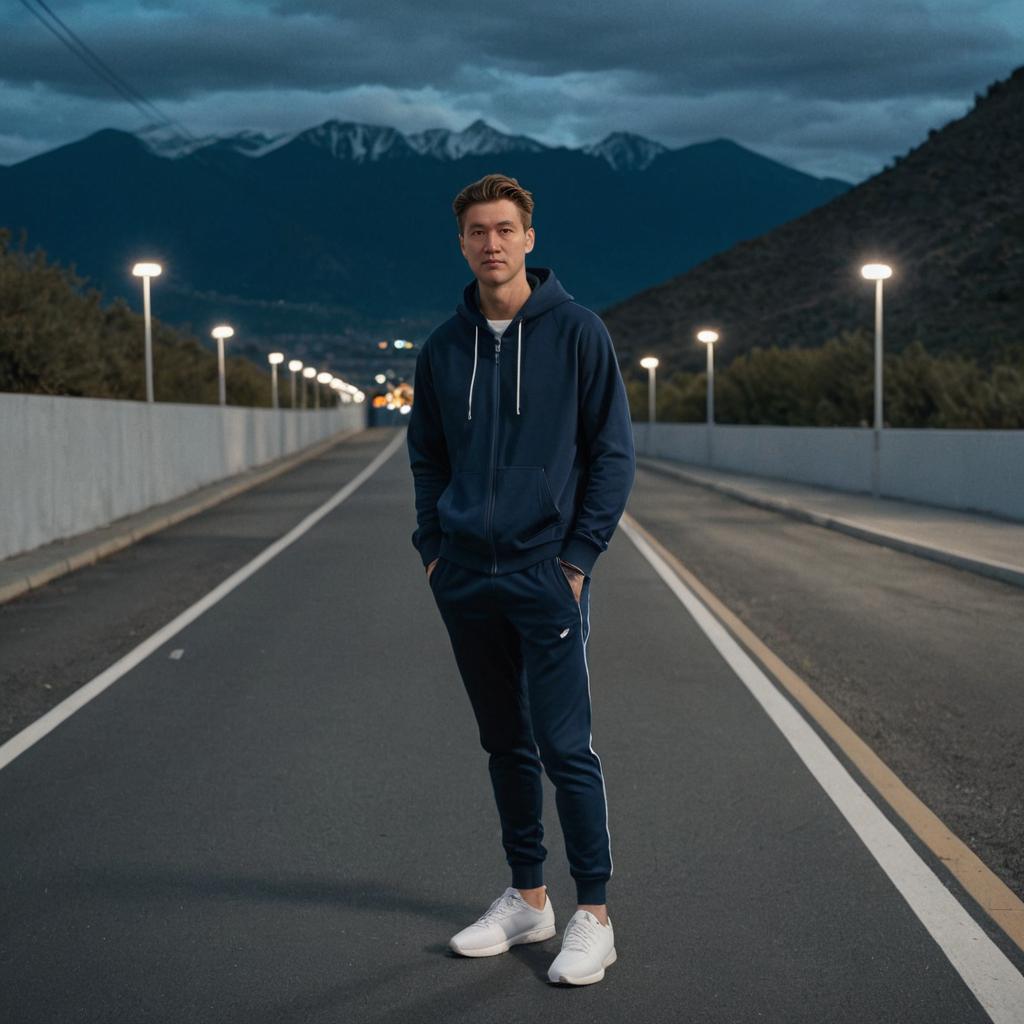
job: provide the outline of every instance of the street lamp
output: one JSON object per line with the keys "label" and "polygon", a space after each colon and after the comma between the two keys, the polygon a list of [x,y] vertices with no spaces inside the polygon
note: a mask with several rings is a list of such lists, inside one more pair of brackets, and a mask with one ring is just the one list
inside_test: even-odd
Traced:
{"label": "street lamp", "polygon": [[143,279],[145,339],[145,366],[147,401],[154,402],[151,324],[150,295],[150,278],[161,275],[162,269],[160,264],[153,262],[138,262],[133,267],[132,274]]}
{"label": "street lamp", "polygon": [[305,409],[307,405],[307,381],[316,376],[316,369],[307,365],[302,371],[303,380],[302,399],[302,405]]}
{"label": "street lamp", "polygon": [[698,341],[705,343],[707,351],[707,385],[706,418],[707,427],[706,456],[709,466],[712,461],[712,428],[714,424],[714,345],[719,339],[719,333],[712,329],[701,329],[696,335]]}
{"label": "street lamp", "polygon": [[707,345],[707,423],[710,427],[714,422],[714,360],[713,356],[714,344],[720,339],[717,331],[710,329],[703,329],[698,331],[696,336],[699,341]]}
{"label": "street lamp", "polygon": [[[327,371],[323,371],[316,375],[317,382],[322,385],[327,384],[333,379],[333,374]],[[320,401],[320,388],[316,388],[316,408],[319,409]]]}
{"label": "street lamp", "polygon": [[288,362],[288,368],[290,372],[291,404],[291,408],[296,408],[296,373],[304,368],[301,360],[293,359]]}
{"label": "street lamp", "polygon": [[284,355],[279,352],[273,352],[268,354],[268,359],[272,368],[272,408],[278,409],[278,378],[277,367],[284,359]]}
{"label": "street lamp", "polygon": [[877,498],[880,492],[880,456],[881,434],[883,424],[883,281],[892,276],[892,267],[883,263],[868,263],[861,266],[861,274],[866,279],[875,281],[875,338],[874,417],[872,476],[872,493]]}
{"label": "street lamp", "polygon": [[656,413],[655,396],[656,376],[655,371],[660,361],[655,357],[650,356],[640,359],[640,365],[648,370],[648,417],[647,440],[647,454],[652,455],[652,434]]}
{"label": "street lamp", "polygon": [[212,336],[217,340],[218,346],[219,395],[219,405],[226,406],[226,388],[225,373],[224,340],[234,335],[234,329],[228,325],[216,325],[212,331]]}

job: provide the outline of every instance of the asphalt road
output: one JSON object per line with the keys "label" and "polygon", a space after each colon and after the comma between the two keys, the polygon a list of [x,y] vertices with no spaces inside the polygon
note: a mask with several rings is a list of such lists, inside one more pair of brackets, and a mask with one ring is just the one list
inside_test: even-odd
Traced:
{"label": "asphalt road", "polygon": [[[477,961],[447,954],[447,938],[479,914],[509,882],[485,760],[443,626],[412,543],[412,487],[403,441],[388,461],[312,528],[0,772],[0,1019],[5,1021],[428,1022],[436,1021],[981,1022],[991,1019],[935,939],[759,703],[625,534],[618,533],[593,574],[589,649],[594,743],[604,765],[615,871],[608,892],[620,958],[598,986],[554,988],[543,979],[560,937]],[[977,829],[971,845],[1019,891],[1020,774],[1008,761],[1020,748],[1021,592],[640,472],[629,510],[830,701],[950,826]],[[0,608],[0,643],[7,736],[102,671],[274,542],[356,476],[396,433],[374,429],[248,493]],[[548,883],[560,930],[574,908],[551,785],[545,780]],[[1018,972],[1024,958],[892,815],[887,817]]]}

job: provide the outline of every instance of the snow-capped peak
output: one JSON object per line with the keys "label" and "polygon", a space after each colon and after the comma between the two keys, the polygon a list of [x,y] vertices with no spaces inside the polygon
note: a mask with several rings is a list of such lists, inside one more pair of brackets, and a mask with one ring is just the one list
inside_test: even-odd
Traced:
{"label": "snow-capped peak", "polygon": [[619,131],[611,133],[600,142],[582,147],[582,151],[590,155],[604,159],[616,171],[638,171],[646,169],[657,156],[669,150],[661,144],[632,133]]}
{"label": "snow-capped peak", "polygon": [[182,130],[166,123],[146,126],[134,133],[155,155],[170,159],[176,159],[213,146],[230,149],[246,156],[259,157],[288,141],[292,135],[288,133],[273,135],[251,130],[243,130],[228,136],[209,135],[194,137],[185,135]]}
{"label": "snow-capped peak", "polygon": [[386,157],[411,155],[413,151],[404,135],[393,127],[330,120],[318,126],[299,133],[295,139],[326,149],[336,158],[360,163],[376,161]]}
{"label": "snow-capped peak", "polygon": [[469,155],[497,154],[511,152],[541,152],[550,148],[528,137],[508,135],[500,132],[489,125],[482,119],[477,119],[459,133],[446,129],[432,129],[407,135],[407,141],[418,153],[444,160],[454,160]]}

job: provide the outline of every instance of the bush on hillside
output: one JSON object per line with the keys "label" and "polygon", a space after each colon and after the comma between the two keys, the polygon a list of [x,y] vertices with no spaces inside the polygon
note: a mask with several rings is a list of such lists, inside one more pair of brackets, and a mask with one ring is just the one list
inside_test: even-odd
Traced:
{"label": "bush on hillside", "polygon": [[[146,398],[144,319],[118,297],[106,309],[101,306],[101,293],[70,269],[48,261],[42,248],[27,253],[25,231],[13,246],[10,229],[0,228],[0,391],[142,400]],[[197,338],[152,319],[154,396],[159,401],[215,404],[218,400],[217,354],[204,347]],[[226,362],[226,387],[228,404],[251,406],[270,405],[269,374],[244,357],[227,357]]]}
{"label": "bush on hillside", "polygon": [[[724,424],[769,424],[799,426],[871,426],[874,418],[874,349],[871,331],[863,329],[843,332],[819,348],[754,348],[715,372],[715,421]],[[931,356],[917,339],[900,352],[885,354],[883,370],[883,415],[886,426],[906,428],[1024,429],[1024,359],[1011,359],[986,371],[964,356]],[[656,381],[656,416],[659,421],[703,422],[706,416],[706,374],[678,371]],[[633,418],[643,422],[649,414],[646,375],[627,381]]]}

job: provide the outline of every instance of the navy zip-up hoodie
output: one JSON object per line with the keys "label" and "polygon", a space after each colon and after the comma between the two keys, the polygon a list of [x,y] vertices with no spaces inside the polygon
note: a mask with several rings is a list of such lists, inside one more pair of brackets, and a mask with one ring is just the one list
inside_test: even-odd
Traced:
{"label": "navy zip-up hoodie", "polygon": [[605,550],[625,508],[635,475],[635,452],[627,396],[610,335],[598,315],[572,300],[550,268],[526,267],[531,295],[497,340],[478,305],[476,279],[466,286],[456,314],[434,330],[418,353],[407,441],[414,481],[417,527],[411,537],[425,567],[438,555],[465,567],[493,575],[516,571],[556,554],[590,575],[597,557]]}

